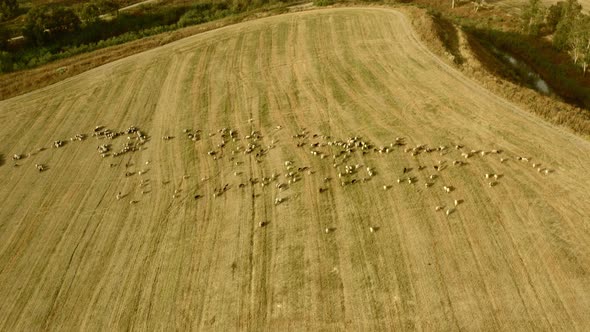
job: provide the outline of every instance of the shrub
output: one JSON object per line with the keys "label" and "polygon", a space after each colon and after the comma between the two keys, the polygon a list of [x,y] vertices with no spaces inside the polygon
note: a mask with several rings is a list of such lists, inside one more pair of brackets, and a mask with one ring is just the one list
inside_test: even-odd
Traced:
{"label": "shrub", "polygon": [[327,6],[332,5],[334,4],[334,0],[316,0],[313,2],[315,6]]}

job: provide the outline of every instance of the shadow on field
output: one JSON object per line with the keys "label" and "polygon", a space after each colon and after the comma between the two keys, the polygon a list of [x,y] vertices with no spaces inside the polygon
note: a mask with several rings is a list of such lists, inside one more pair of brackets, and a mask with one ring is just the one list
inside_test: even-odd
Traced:
{"label": "shadow on field", "polygon": [[5,163],[5,158],[3,154],[0,154],[0,166],[3,166]]}

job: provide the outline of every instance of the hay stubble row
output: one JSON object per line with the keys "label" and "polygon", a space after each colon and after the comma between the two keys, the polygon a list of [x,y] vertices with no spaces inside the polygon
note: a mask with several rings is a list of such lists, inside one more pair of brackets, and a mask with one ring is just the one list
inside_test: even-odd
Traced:
{"label": "hay stubble row", "polygon": [[[241,24],[196,36],[92,70],[62,83],[0,103],[0,153],[6,159],[15,154],[32,153],[15,167],[5,159],[0,170],[0,329],[142,329],[164,327],[214,329],[306,328],[311,329],[547,329],[551,328],[588,329],[590,247],[588,174],[590,143],[539,120],[486,91],[434,57],[417,40],[404,16],[397,11],[359,8],[326,10],[286,15]],[[110,141],[90,136],[96,124],[119,129],[134,123],[151,138],[136,151],[102,158],[96,147]],[[309,145],[328,142],[321,135],[343,140],[356,135],[380,148],[405,136],[405,146],[395,146],[390,153],[355,151],[349,161],[333,167],[334,147]],[[259,132],[264,155],[230,153],[253,131]],[[338,174],[355,164],[364,166],[352,172],[359,183],[341,186]],[[220,128],[234,128],[240,137],[220,149]],[[418,144],[448,147],[448,151],[419,152],[403,151]],[[50,149],[51,143],[84,132],[89,137]],[[282,189],[277,186],[292,169],[300,179]],[[201,129],[200,141],[190,140],[182,128]],[[503,152],[460,157],[471,149]],[[116,151],[128,140],[123,136],[111,141]],[[266,186],[248,181],[272,177],[278,176]],[[552,171],[548,174],[536,171],[532,162]],[[452,193],[443,192],[442,185],[453,186]],[[448,215],[434,208],[455,209]],[[487,186],[497,173],[497,186]],[[34,164],[48,165],[41,173]],[[295,138],[306,127],[306,137]],[[326,158],[310,153],[322,150]],[[432,167],[445,164],[439,173]]]}

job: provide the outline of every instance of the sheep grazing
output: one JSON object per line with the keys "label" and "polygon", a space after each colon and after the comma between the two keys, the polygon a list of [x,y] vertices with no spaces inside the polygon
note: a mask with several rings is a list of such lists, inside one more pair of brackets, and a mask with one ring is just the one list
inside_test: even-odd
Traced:
{"label": "sheep grazing", "polygon": [[458,150],[463,148],[463,146],[461,145],[455,145],[455,149]]}
{"label": "sheep grazing", "polygon": [[433,174],[428,177],[432,180],[433,180],[438,176],[435,174]]}
{"label": "sheep grazing", "polygon": [[490,182],[488,183],[489,187],[493,187],[498,183],[495,181]]}
{"label": "sheep grazing", "polygon": [[16,154],[14,154],[12,158],[14,160],[20,160],[22,157],[22,155]]}
{"label": "sheep grazing", "polygon": [[447,186],[443,186],[443,190],[447,193],[450,193],[452,191],[451,187]]}
{"label": "sheep grazing", "polygon": [[329,228],[325,228],[325,233],[327,234],[331,232],[331,229]]}
{"label": "sheep grazing", "polygon": [[447,217],[448,216],[454,212],[454,209],[447,209],[446,212]]}
{"label": "sheep grazing", "polygon": [[486,179],[490,179],[488,178],[492,177],[492,174],[488,173],[486,173],[485,176]]}
{"label": "sheep grazing", "polygon": [[498,174],[494,174],[493,176],[495,180],[498,180],[500,176]]}
{"label": "sheep grazing", "polygon": [[53,146],[56,148],[62,147],[64,144],[64,142],[60,140],[55,141],[53,142]]}
{"label": "sheep grazing", "polygon": [[276,198],[274,202],[275,205],[277,205],[281,204],[284,200],[283,198]]}
{"label": "sheep grazing", "polygon": [[484,156],[488,153],[485,151],[481,151],[480,154],[482,156]]}
{"label": "sheep grazing", "polygon": [[267,222],[266,221],[262,221],[258,223],[258,226],[261,228],[267,225]]}
{"label": "sheep grazing", "polygon": [[35,166],[39,172],[42,172],[46,170],[46,166],[42,164],[35,164]]}
{"label": "sheep grazing", "polygon": [[388,190],[389,188],[389,186],[388,185],[384,185],[383,188],[383,190]]}
{"label": "sheep grazing", "polygon": [[369,226],[369,230],[371,233],[375,233],[377,229],[377,227],[375,227],[371,226],[370,228]]}
{"label": "sheep grazing", "polygon": [[470,154],[468,153],[463,153],[460,155],[466,159],[468,159],[470,156]]}
{"label": "sheep grazing", "polygon": [[432,183],[426,182],[425,185],[426,188],[430,187],[431,185],[432,187]]}
{"label": "sheep grazing", "polygon": [[505,158],[500,158],[500,162],[503,163],[508,159]]}
{"label": "sheep grazing", "polygon": [[457,207],[462,201],[463,200],[454,200],[454,206]]}
{"label": "sheep grazing", "polygon": [[118,192],[116,195],[116,199],[119,200],[123,197],[121,192]]}
{"label": "sheep grazing", "polygon": [[443,207],[441,206],[436,206],[435,209],[435,211],[439,211],[443,209]]}
{"label": "sheep grazing", "polygon": [[398,178],[397,181],[397,183],[401,183],[403,180],[400,178]]}

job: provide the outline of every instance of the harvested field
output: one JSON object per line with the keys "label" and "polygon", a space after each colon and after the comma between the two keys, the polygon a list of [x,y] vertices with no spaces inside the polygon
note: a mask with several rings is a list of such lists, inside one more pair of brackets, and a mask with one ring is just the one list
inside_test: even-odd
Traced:
{"label": "harvested field", "polygon": [[0,330],[144,330],[148,329],[259,330],[577,330],[590,330],[590,243],[589,142],[546,123],[490,93],[435,57],[419,42],[403,13],[394,10],[352,8],[319,10],[267,18],[208,32],[109,64],[32,93],[0,102],[0,184]]}

